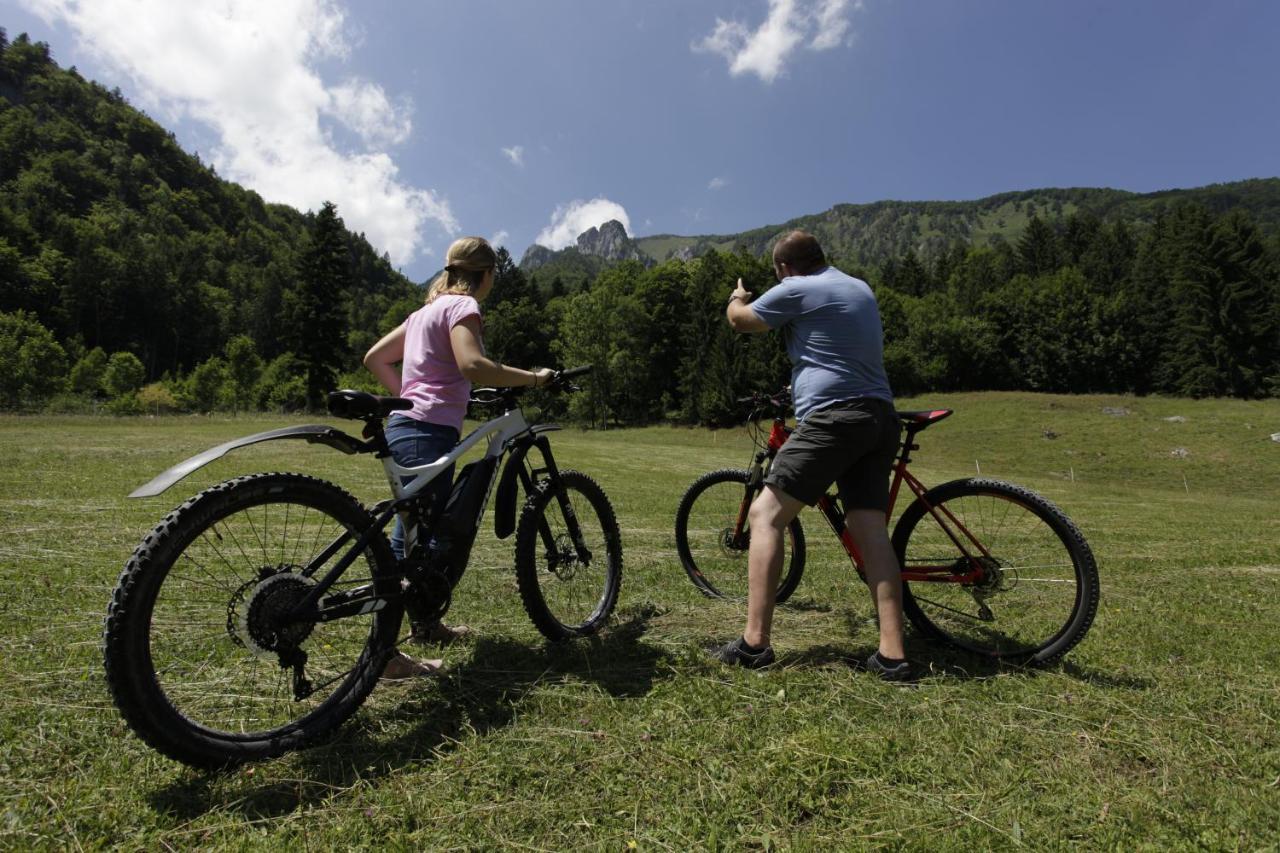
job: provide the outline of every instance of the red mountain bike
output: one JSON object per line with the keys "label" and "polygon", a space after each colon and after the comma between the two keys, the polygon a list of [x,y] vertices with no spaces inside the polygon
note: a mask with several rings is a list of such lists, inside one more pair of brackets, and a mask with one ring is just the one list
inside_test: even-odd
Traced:
{"label": "red mountain bike", "polygon": [[[893,471],[889,517],[904,482],[915,498],[898,520],[891,537],[904,580],[904,613],[923,634],[981,655],[1014,663],[1045,664],[1056,660],[1081,641],[1093,622],[1100,593],[1096,564],[1088,544],[1075,524],[1049,500],[1021,486],[985,478],[965,478],[928,489],[907,469],[920,432],[952,414],[950,409],[898,412],[906,430]],[[750,469],[725,469],[707,473],[691,484],[679,503],[674,527],[680,561],[693,583],[708,597],[746,598],[749,540],[748,511],[776,454],[792,432],[784,421],[790,407],[789,393],[770,396],[758,395],[740,400],[752,406],[749,424],[771,414],[773,425],[766,438],[762,428],[754,430],[755,453]],[[784,563],[777,593],[779,603],[790,597],[801,580],[805,559],[805,539],[799,516],[790,523],[784,541]],[[844,523],[844,513],[836,493],[828,492],[816,505],[862,577],[862,558]]]}

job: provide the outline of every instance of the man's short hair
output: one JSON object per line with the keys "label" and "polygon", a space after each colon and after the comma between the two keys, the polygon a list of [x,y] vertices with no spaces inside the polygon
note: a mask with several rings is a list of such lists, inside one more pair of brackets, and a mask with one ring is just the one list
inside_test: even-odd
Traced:
{"label": "man's short hair", "polygon": [[819,271],[827,266],[825,255],[816,237],[804,231],[796,230],[781,237],[774,246],[773,253],[774,263],[785,264],[800,275],[809,275]]}

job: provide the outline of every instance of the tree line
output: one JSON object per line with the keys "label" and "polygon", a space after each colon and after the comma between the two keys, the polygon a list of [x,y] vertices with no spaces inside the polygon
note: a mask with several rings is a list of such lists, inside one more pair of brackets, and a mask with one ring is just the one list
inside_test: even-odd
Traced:
{"label": "tree line", "polygon": [[[422,288],[406,280],[359,235],[348,233],[332,203],[306,216],[222,180],[121,97],[54,65],[45,46],[20,37],[10,44],[0,29],[0,408],[122,412],[317,409],[330,387],[375,387],[359,358],[376,339],[422,304]],[[836,265],[874,286],[884,322],[887,369],[896,394],[991,389],[1251,397],[1280,396],[1280,248],[1247,211],[1171,202],[1149,225],[1078,212],[1054,217],[1031,216],[1023,231],[976,246],[958,238],[867,264],[858,257],[832,257]],[[581,283],[524,274],[502,249],[497,281],[485,308],[485,338],[492,356],[519,366],[594,364],[596,369],[562,414],[599,427],[662,421],[725,425],[742,416],[735,399],[754,391],[773,391],[789,379],[781,335],[734,335],[723,320],[724,305],[737,277],[758,294],[774,283],[768,253],[756,247],[645,266],[632,261],[596,270]]]}
{"label": "tree line", "polygon": [[[1034,215],[1018,238],[977,247],[957,241],[926,262],[910,250],[869,270],[834,257],[835,265],[872,283],[884,324],[886,369],[896,394],[905,396],[935,391],[995,390],[1254,397],[1280,396],[1280,253],[1244,210],[1215,214],[1197,203],[1176,205],[1139,232],[1122,220],[1109,224],[1084,213],[1049,222]],[[733,400],[754,391],[772,391],[786,381],[790,371],[780,335],[742,336],[731,334],[723,318],[725,301],[737,276],[758,294],[774,283],[768,255],[710,253],[693,261],[673,260],[648,269],[629,262],[602,273],[588,289],[547,302],[541,327],[559,329],[549,348],[563,362],[593,362],[598,368],[588,394],[574,401],[578,415],[598,424],[667,420],[711,424],[731,422],[741,414]]]}

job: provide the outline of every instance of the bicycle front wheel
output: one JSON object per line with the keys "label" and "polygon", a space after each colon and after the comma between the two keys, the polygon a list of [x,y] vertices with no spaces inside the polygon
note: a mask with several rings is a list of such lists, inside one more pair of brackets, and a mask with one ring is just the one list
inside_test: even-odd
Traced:
{"label": "bicycle front wheel", "polygon": [[318,582],[303,569],[338,538],[367,530],[372,518],[351,495],[330,483],[298,474],[259,474],[231,480],[210,488],[171,512],[140,544],[124,568],[108,611],[103,641],[107,680],[115,701],[130,727],[148,744],[172,758],[197,767],[216,768],[271,757],[315,742],[349,718],[374,686],[396,638],[402,615],[395,561],[384,536],[377,535],[320,604],[369,598],[370,589],[393,598],[380,610],[326,622],[290,620],[287,615]]}
{"label": "bicycle front wheel", "polygon": [[515,545],[517,582],[525,610],[540,632],[553,641],[596,633],[603,626],[617,602],[622,576],[622,542],[614,511],[601,487],[585,474],[567,469],[560,472],[557,480],[547,480],[528,498],[519,520]]}
{"label": "bicycle front wheel", "polygon": [[[724,469],[703,474],[684,493],[677,508],[675,530],[677,551],[683,567],[693,584],[707,596],[735,600],[745,600],[747,595],[750,530],[744,513],[759,490],[749,491],[750,473],[745,469]],[[790,597],[801,580],[805,559],[805,543],[803,529],[798,517],[791,521],[783,538],[783,567],[776,594],[776,603],[783,603]],[[740,516],[742,520],[741,532],[735,534]]]}
{"label": "bicycle front wheel", "polygon": [[[1059,659],[1082,639],[1092,624],[1100,593],[1096,562],[1082,534],[1066,515],[1048,500],[1017,485],[986,479],[971,478],[949,482],[932,489],[906,509],[895,528],[892,543],[904,572],[930,572],[938,579],[904,582],[904,612],[921,632],[980,655],[1015,663],[1046,664]],[[976,578],[958,583],[955,578],[976,573]]]}

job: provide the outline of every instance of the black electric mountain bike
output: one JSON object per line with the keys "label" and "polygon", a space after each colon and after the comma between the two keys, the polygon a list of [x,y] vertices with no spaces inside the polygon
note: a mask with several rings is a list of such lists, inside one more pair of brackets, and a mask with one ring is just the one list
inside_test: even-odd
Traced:
{"label": "black electric mountain bike", "polygon": [[[157,495],[193,471],[236,448],[270,440],[301,439],[351,454],[372,454],[384,467],[392,497],[368,509],[337,485],[299,473],[263,473],[237,477],[205,490],[169,513],[140,543],[119,577],[106,617],[103,640],[106,675],[113,698],[128,724],[145,742],[171,758],[194,766],[216,768],[274,756],[316,743],[352,715],[371,691],[399,641],[404,611],[424,620],[442,617],[467,563],[476,532],[496,481],[495,532],[500,539],[515,533],[515,572],[524,608],[541,633],[553,641],[598,632],[616,604],[621,582],[622,544],[614,512],[600,485],[583,473],[557,468],[547,433],[559,427],[527,422],[518,402],[522,389],[477,389],[471,402],[500,410],[446,455],[426,465],[406,468],[392,460],[383,431],[386,416],[413,405],[405,399],[344,390],[328,395],[331,414],[365,422],[361,440],[324,424],[290,427],[235,439],[182,462],[133,492],[131,498]],[[427,484],[487,436],[487,453],[461,469],[446,502],[425,498]],[[405,526],[405,559],[395,559],[385,529],[398,514]],[[552,391],[578,390],[569,381],[586,367],[557,373],[546,387]],[[517,519],[517,496],[522,489],[526,499]]]}
{"label": "black electric mountain bike", "polygon": [[[1092,624],[1101,591],[1093,553],[1077,526],[1052,502],[1022,486],[986,478],[966,478],[927,488],[908,468],[918,433],[952,414],[950,409],[897,412],[905,430],[893,471],[888,519],[904,483],[914,496],[895,525],[891,540],[902,572],[905,616],[924,634],[979,655],[1015,663],[1043,665],[1055,661],[1082,640]],[[679,558],[691,581],[709,597],[746,598],[750,531],[748,512],[776,455],[792,433],[785,420],[792,404],[788,391],[773,395],[755,395],[738,402],[750,404],[756,449],[750,469],[724,469],[703,474],[685,491],[676,510],[675,535]],[[798,515],[790,524],[783,539],[784,558],[775,600],[781,603],[792,595],[802,578],[806,554],[804,532]],[[863,574],[862,557],[846,527],[838,495],[828,492],[816,504],[859,574]],[[761,416],[772,416],[772,427],[767,434],[754,425]]]}

